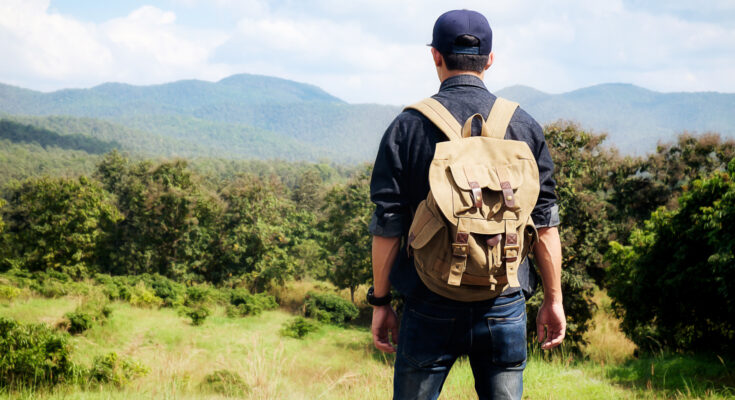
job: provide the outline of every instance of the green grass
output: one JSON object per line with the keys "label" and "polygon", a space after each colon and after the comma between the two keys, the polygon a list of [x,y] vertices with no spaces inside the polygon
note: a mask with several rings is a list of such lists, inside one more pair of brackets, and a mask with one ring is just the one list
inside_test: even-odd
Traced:
{"label": "green grass", "polygon": [[[122,388],[106,385],[61,386],[49,389],[28,390],[9,393],[0,391],[0,399],[220,399],[229,397],[209,391],[202,383],[214,371],[225,370],[240,376],[248,389],[245,399],[384,399],[392,397],[392,357],[374,351],[367,328],[323,326],[301,340],[283,337],[279,333],[283,324],[292,319],[294,314],[281,310],[265,312],[257,317],[227,318],[222,308],[216,308],[202,326],[195,326],[171,309],[146,309],[133,307],[126,303],[113,303],[113,311],[106,324],[96,326],[74,338],[74,362],[89,366],[95,356],[114,351],[120,355],[140,362],[150,368],[150,372]],[[698,357],[666,356],[615,363],[600,361],[575,359],[563,354],[546,362],[538,349],[530,354],[524,377],[524,399],[620,399],[693,398],[716,399],[734,398],[733,377],[728,366],[718,360]],[[52,324],[78,305],[80,298],[65,297],[57,299],[27,298],[0,305],[0,314],[27,322],[41,321]],[[440,399],[474,399],[473,379],[467,360],[460,360],[452,370]]]}

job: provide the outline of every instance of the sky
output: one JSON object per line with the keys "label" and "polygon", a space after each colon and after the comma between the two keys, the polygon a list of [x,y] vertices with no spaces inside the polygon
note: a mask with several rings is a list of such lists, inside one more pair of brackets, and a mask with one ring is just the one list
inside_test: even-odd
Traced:
{"label": "sky", "polygon": [[215,81],[237,73],[263,74],[313,84],[350,103],[408,104],[436,92],[439,84],[428,47],[435,18],[451,8],[475,9],[486,16],[493,30],[494,63],[484,78],[490,91],[517,84],[526,85],[550,93],[560,93],[602,83],[617,82],[630,83],[661,92],[694,91],[735,92],[735,0],[684,1],[628,0],[492,0],[456,1],[404,0],[64,0],[0,0],[0,82],[40,91],[91,87],[108,81],[142,85],[163,83],[184,79]]}

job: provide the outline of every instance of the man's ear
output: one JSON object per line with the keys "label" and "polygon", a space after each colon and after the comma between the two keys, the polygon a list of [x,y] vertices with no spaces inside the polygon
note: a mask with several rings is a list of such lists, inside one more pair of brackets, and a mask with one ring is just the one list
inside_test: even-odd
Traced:
{"label": "man's ear", "polygon": [[436,67],[441,67],[443,64],[443,58],[441,54],[436,48],[432,47],[431,50],[432,56]]}
{"label": "man's ear", "polygon": [[490,51],[487,63],[485,67],[484,66],[484,70],[488,70],[493,63],[494,59],[494,53]]}

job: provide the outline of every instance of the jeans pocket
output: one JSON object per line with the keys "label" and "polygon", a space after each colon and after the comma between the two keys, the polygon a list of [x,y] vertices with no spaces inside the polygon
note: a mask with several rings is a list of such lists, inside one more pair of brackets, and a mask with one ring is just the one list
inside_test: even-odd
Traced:
{"label": "jeans pocket", "polygon": [[523,311],[519,316],[502,318],[488,317],[487,321],[491,336],[492,348],[492,360],[494,364],[503,365],[507,366],[520,364],[526,360],[527,353],[526,332],[526,315]]}
{"label": "jeans pocket", "polygon": [[413,309],[408,308],[403,317],[399,348],[401,355],[414,366],[421,368],[431,365],[448,356],[447,352],[452,336],[455,322],[454,318],[435,317],[418,312]]}

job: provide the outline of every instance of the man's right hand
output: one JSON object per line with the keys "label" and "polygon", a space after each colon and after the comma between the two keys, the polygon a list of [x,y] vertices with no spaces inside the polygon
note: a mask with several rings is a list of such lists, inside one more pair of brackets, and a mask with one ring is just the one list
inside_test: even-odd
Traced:
{"label": "man's right hand", "polygon": [[554,348],[561,344],[565,336],[566,326],[566,320],[562,302],[544,301],[540,308],[536,319],[537,329],[537,335],[539,343],[542,343],[541,348],[547,350]]}
{"label": "man's right hand", "polygon": [[373,337],[373,342],[376,348],[387,353],[396,353],[396,345],[398,345],[399,325],[397,316],[391,305],[384,306],[373,306],[373,312],[371,329]]}

